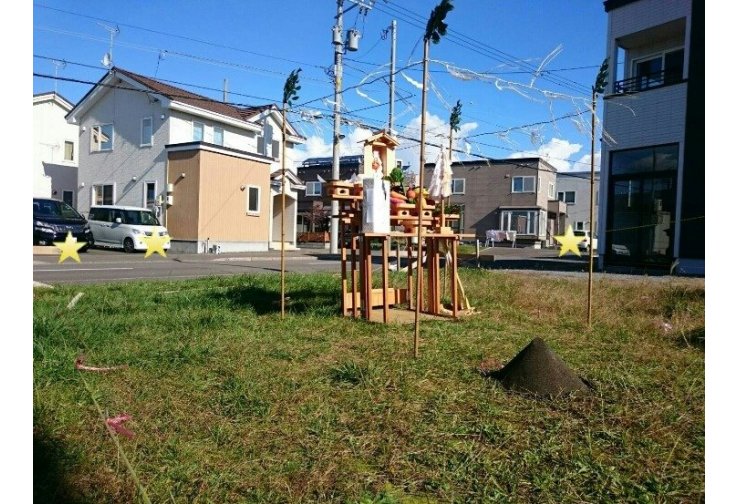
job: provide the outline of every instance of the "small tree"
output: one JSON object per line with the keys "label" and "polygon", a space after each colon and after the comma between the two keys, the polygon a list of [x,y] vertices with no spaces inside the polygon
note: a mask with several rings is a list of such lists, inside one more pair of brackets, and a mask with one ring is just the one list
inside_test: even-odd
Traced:
{"label": "small tree", "polygon": [[302,214],[303,218],[309,226],[311,232],[322,232],[327,231],[329,220],[329,211],[321,205],[316,205],[311,208]]}

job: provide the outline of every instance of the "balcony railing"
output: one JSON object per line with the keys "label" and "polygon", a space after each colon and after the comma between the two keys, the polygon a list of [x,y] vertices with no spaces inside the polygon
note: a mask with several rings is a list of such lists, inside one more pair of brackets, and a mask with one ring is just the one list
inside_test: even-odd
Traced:
{"label": "balcony railing", "polygon": [[614,82],[614,94],[620,94],[635,93],[641,91],[678,83],[684,81],[681,71],[663,70],[664,71],[641,75]]}

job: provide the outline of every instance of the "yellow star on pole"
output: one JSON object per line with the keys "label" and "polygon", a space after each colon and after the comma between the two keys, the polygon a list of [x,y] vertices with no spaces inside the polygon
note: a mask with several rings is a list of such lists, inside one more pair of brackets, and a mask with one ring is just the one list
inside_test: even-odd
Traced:
{"label": "yellow star on pole", "polygon": [[86,245],[86,242],[78,242],[69,231],[64,242],[53,242],[55,246],[61,250],[61,254],[58,263],[61,263],[69,257],[79,263],[81,262],[77,251]]}
{"label": "yellow star on pole", "polygon": [[144,259],[147,258],[154,253],[158,253],[163,257],[167,257],[163,246],[171,242],[168,234],[160,237],[160,232],[164,230],[163,228],[153,230],[151,236],[144,236],[143,239],[147,245],[147,247]]}
{"label": "yellow star on pole", "polygon": [[559,257],[570,251],[580,257],[581,255],[580,250],[579,252],[578,244],[586,238],[582,236],[575,236],[571,225],[569,225],[566,230],[565,234],[561,236],[554,236],[554,239],[561,244],[561,249]]}

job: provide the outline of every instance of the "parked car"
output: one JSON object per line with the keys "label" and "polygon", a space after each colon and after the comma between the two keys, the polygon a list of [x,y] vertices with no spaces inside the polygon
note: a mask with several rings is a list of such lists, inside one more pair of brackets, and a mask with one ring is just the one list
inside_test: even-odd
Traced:
{"label": "parked car", "polygon": [[585,237],[578,245],[579,250],[584,251],[590,250],[589,249],[590,242],[592,242],[593,250],[597,250],[598,242],[596,238],[591,239],[589,231],[579,230],[574,231],[574,236],[579,237]]}
{"label": "parked car", "polygon": [[[151,210],[144,208],[128,206],[100,205],[90,207],[89,220],[96,246],[103,246],[121,248],[128,253],[138,250],[145,250],[148,248],[143,236],[151,236],[155,232],[163,236],[169,236],[166,228],[162,226],[157,218]],[[171,247],[168,242],[163,247],[166,251]]]}
{"label": "parked car", "polygon": [[67,235],[70,231],[73,237],[87,244],[79,251],[84,251],[95,243],[88,221],[72,207],[65,202],[49,198],[33,198],[33,245],[53,245],[53,242],[65,241]]}

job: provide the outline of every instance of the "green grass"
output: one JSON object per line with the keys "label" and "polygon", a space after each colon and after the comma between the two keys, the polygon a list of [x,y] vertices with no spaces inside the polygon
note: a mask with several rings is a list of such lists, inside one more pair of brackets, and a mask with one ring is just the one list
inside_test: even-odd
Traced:
{"label": "green grass", "polygon": [[[289,316],[279,320],[279,275],[70,287],[34,291],[34,496],[44,502],[137,502],[141,495],[100,418],[92,395],[108,417],[128,412],[134,439],[118,439],[152,502],[345,502],[366,503],[445,502],[697,502],[704,491],[704,280],[596,280],[593,330],[586,331],[586,280],[461,269],[467,294],[480,313],[457,322],[423,322],[420,360],[412,359],[412,327],[371,324],[338,317],[339,278],[330,274],[288,275]],[[591,396],[541,402],[508,392],[477,370],[485,358],[506,363],[535,336],[540,336],[578,373],[595,385]],[[75,371],[74,360],[83,353],[89,366],[127,364],[129,368],[103,374]],[[65,308],[76,292],[86,292],[71,311]]]}

